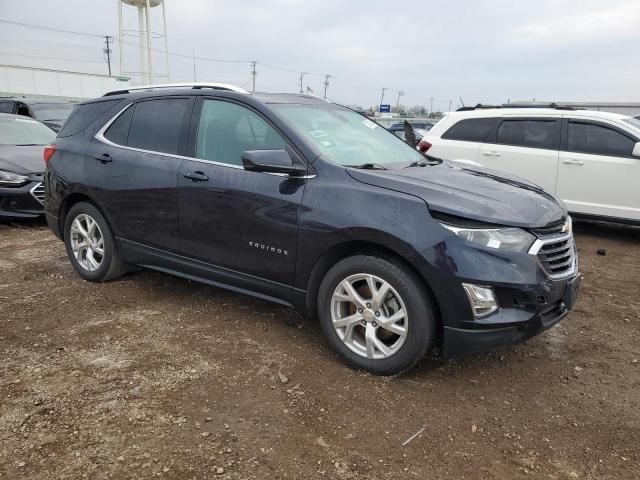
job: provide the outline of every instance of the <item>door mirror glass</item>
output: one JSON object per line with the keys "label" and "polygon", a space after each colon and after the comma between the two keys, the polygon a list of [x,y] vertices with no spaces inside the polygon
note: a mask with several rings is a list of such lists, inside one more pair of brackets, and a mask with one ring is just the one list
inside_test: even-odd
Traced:
{"label": "door mirror glass", "polygon": [[294,164],[289,154],[286,150],[249,150],[242,153],[242,161],[244,169],[250,171],[272,173],[282,173],[294,176],[303,174],[305,169]]}
{"label": "door mirror glass", "polygon": [[635,143],[632,153],[632,155],[636,157],[640,157],[640,142],[636,142],[638,143]]}

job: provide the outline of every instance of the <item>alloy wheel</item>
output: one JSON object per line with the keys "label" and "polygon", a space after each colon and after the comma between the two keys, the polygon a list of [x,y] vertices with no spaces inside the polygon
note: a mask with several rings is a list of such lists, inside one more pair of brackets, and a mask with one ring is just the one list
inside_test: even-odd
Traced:
{"label": "alloy wheel", "polygon": [[408,331],[408,314],[403,300],[396,290],[385,280],[375,275],[362,273],[348,276],[338,284],[331,298],[331,317],[334,329],[342,342],[353,352],[368,359],[382,359],[390,357],[399,351],[406,339]]}
{"label": "alloy wheel", "polygon": [[101,267],[104,257],[104,239],[101,231],[96,221],[90,215],[84,214],[79,214],[72,222],[70,230],[70,236],[71,248],[78,263],[82,268],[88,271],[94,271]]}

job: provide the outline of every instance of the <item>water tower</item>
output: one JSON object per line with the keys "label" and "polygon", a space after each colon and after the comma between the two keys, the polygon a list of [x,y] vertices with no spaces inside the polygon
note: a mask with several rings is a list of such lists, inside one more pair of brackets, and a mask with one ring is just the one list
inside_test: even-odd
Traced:
{"label": "water tower", "polygon": [[[120,75],[138,79],[143,84],[154,84],[159,77],[169,82],[169,71],[166,26],[165,1],[161,0],[118,0],[119,18],[119,51]],[[135,9],[129,7],[137,8],[137,25],[134,16]],[[160,59],[160,65],[156,63],[154,59]],[[137,47],[138,53],[134,53]]]}

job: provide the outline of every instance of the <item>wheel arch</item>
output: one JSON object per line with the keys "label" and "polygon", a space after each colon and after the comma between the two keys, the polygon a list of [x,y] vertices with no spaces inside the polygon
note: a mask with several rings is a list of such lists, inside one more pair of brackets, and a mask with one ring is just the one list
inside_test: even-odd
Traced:
{"label": "wheel arch", "polygon": [[423,285],[432,302],[436,309],[435,315],[438,323],[438,330],[442,329],[442,317],[440,305],[428,278],[415,267],[415,255],[410,255],[406,250],[401,254],[396,250],[377,242],[366,240],[346,240],[333,246],[325,251],[316,261],[308,278],[305,302],[306,313],[313,318],[317,317],[317,298],[320,285],[328,270],[338,262],[346,258],[357,255],[370,255],[384,258],[412,272]]}
{"label": "wheel arch", "polygon": [[78,191],[67,195],[61,203],[58,212],[58,224],[61,236],[64,241],[64,234],[65,236],[64,227],[66,222],[66,218],[71,208],[76,204],[82,202],[90,203],[91,204],[100,211],[112,232],[114,232],[112,223],[105,211],[100,205],[100,204],[84,192]]}

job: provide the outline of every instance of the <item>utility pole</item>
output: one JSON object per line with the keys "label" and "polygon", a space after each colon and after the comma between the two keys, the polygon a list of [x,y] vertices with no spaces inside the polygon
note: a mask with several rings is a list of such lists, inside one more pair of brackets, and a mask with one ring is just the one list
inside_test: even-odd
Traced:
{"label": "utility pole", "polygon": [[257,73],[256,68],[256,63],[258,63],[254,60],[255,61],[251,61],[251,65],[252,85],[252,92],[255,93],[255,85]]}
{"label": "utility pole", "polygon": [[303,80],[304,76],[308,74],[307,72],[301,72],[300,75],[300,93],[302,94],[304,93],[303,88]]}
{"label": "utility pole", "polygon": [[432,116],[433,112],[433,102],[434,98],[432,97],[430,97],[430,116]]}
{"label": "utility pole", "polygon": [[195,51],[195,47],[193,50],[193,79],[195,83],[197,80],[196,60]]}
{"label": "utility pole", "polygon": [[385,91],[389,89],[387,87],[383,87],[382,90],[381,98],[380,103],[380,105],[382,105],[384,100]]}
{"label": "utility pole", "polygon": [[329,75],[328,73],[326,76],[325,74],[324,89],[324,93],[323,98],[326,99],[327,95],[327,89],[329,85],[329,80],[331,77],[330,73]]}
{"label": "utility pole", "polygon": [[108,75],[110,76],[112,75],[111,64],[111,52],[110,43],[111,37],[105,34],[105,38],[106,46],[103,50],[103,51],[106,55],[107,62],[108,68]]}
{"label": "utility pole", "polygon": [[403,91],[399,91],[398,93],[396,105],[396,110],[397,110],[399,105],[400,97],[404,95],[404,93]]}
{"label": "utility pole", "polygon": [[450,100],[449,103],[449,110],[447,111],[451,112],[452,104],[452,100]]}

